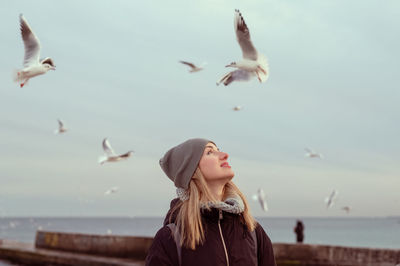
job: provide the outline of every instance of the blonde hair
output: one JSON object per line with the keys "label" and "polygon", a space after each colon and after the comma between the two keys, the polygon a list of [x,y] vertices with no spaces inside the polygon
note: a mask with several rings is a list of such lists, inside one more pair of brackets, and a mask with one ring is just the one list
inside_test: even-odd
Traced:
{"label": "blonde hair", "polygon": [[[217,202],[217,201],[208,188],[207,184],[199,168],[197,168],[189,184],[188,192],[189,194],[189,199],[184,201],[179,201],[171,211],[170,223],[174,212],[178,211],[176,221],[177,228],[180,233],[180,245],[195,251],[196,245],[203,244],[205,240],[204,230],[201,218],[201,210],[200,203]],[[250,213],[248,203],[244,195],[232,181],[229,181],[224,188],[223,200],[229,197],[235,197],[239,196],[242,200],[244,204],[244,210],[241,215],[242,221],[246,226],[249,231],[253,231],[255,229],[256,221]]]}

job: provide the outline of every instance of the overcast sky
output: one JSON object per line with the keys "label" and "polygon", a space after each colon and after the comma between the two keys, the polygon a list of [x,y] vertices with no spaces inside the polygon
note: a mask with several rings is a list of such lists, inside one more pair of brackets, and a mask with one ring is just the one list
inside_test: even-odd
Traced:
{"label": "overcast sky", "polygon": [[[173,1],[10,1],[0,4],[1,59],[0,72],[0,216],[163,216],[175,194],[174,186],[158,165],[159,158],[171,147],[189,138],[200,137],[213,139],[220,149],[230,154],[229,161],[236,175],[233,179],[249,199],[253,213],[257,216],[344,216],[343,205],[353,208],[349,216],[383,216],[400,214],[400,107],[400,65],[400,2],[395,0],[323,1],[318,0],[218,1]],[[257,80],[234,83],[227,87],[216,85],[216,81],[228,71],[224,65],[241,59],[242,53],[236,41],[233,25],[234,11],[237,7],[242,12],[255,47],[269,59],[270,79],[261,85]],[[12,81],[12,71],[22,67],[24,50],[19,28],[19,13],[24,15],[42,44],[41,57],[52,57],[58,69],[32,79],[22,88]],[[101,142],[106,136],[117,153],[135,150],[134,156],[126,161],[101,166],[96,162],[102,152]],[[266,192],[270,211],[266,214],[251,197],[260,186]],[[200,64],[207,61],[205,70],[191,75],[178,60],[185,60]],[[336,204],[327,211],[324,200],[334,188],[339,192]],[[69,130],[65,135],[54,135],[58,117],[64,121]],[[304,156],[306,146],[324,154],[324,159],[311,159]],[[103,192],[115,185],[120,188],[118,193],[104,197]],[[231,110],[236,104],[244,107],[239,113]]]}

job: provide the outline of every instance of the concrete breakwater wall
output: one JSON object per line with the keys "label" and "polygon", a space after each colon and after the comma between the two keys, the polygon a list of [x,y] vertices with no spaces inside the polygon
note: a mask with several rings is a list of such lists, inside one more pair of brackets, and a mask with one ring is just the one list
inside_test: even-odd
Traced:
{"label": "concrete breakwater wall", "polygon": [[361,248],[323,245],[297,244],[293,244],[275,243],[273,246],[276,259],[279,266],[346,266],[400,266],[400,250],[390,249]]}
{"label": "concrete breakwater wall", "polygon": [[35,243],[36,248],[64,251],[81,253],[122,258],[132,258],[140,260],[144,260],[154,238],[148,237],[120,236],[112,235],[94,235],[69,233],[37,231]]}
{"label": "concrete breakwater wall", "polygon": [[[152,242],[152,238],[148,237],[119,236],[107,235],[93,235],[69,233],[37,231],[35,245],[30,244],[6,241],[0,241],[0,259],[4,259],[24,265],[117,265],[144,265],[144,259]],[[375,266],[400,266],[400,250],[344,247],[335,246],[300,244],[273,243],[274,251],[278,266]]]}

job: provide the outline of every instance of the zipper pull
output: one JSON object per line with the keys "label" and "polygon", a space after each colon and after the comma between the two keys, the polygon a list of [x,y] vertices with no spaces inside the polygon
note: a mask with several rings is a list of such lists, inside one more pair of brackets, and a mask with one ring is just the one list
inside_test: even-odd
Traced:
{"label": "zipper pull", "polygon": [[222,210],[219,210],[219,220],[222,220],[223,219]]}

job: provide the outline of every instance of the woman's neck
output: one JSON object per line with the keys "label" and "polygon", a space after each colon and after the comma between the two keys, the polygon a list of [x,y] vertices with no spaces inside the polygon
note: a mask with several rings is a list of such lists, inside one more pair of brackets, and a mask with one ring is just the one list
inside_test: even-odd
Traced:
{"label": "woman's neck", "polygon": [[224,192],[225,182],[224,184],[216,183],[208,183],[208,188],[211,194],[217,201],[221,201],[223,200]]}

